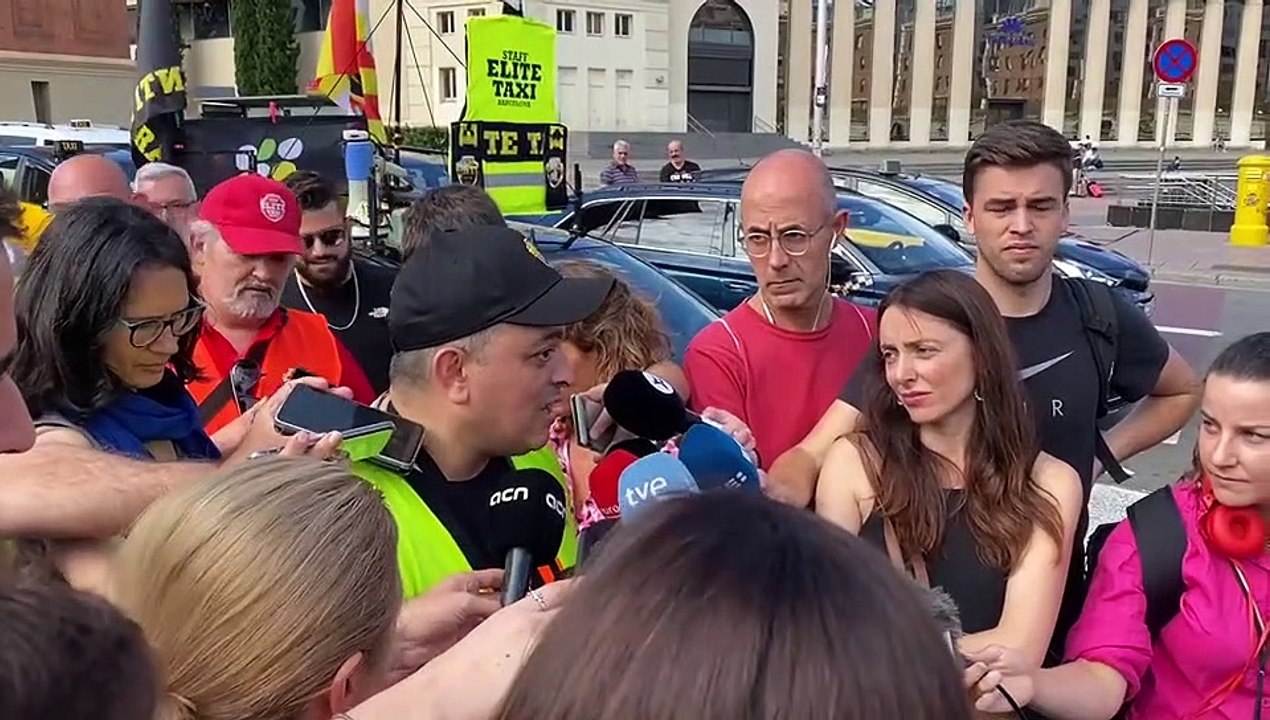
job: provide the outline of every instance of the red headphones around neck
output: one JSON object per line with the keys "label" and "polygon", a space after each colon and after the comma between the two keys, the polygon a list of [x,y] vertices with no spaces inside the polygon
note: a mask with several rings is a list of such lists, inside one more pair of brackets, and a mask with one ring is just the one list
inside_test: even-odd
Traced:
{"label": "red headphones around neck", "polygon": [[1256,556],[1264,552],[1267,538],[1265,523],[1259,511],[1251,507],[1230,507],[1222,505],[1216,498],[1206,476],[1200,474],[1199,485],[1204,510],[1199,522],[1200,533],[1213,549],[1230,558],[1244,558]]}

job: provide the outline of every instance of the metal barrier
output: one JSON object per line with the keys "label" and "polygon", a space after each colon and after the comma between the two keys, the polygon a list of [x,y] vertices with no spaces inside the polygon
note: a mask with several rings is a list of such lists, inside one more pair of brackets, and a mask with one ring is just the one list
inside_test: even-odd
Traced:
{"label": "metal barrier", "polygon": [[[1238,176],[1234,174],[1208,174],[1177,171],[1164,173],[1160,180],[1159,205],[1166,206],[1230,211],[1234,209],[1237,203],[1236,185]],[[1129,183],[1121,185],[1124,189],[1135,193],[1140,192],[1147,198],[1154,191],[1156,179],[1155,174],[1120,174],[1118,178]]]}

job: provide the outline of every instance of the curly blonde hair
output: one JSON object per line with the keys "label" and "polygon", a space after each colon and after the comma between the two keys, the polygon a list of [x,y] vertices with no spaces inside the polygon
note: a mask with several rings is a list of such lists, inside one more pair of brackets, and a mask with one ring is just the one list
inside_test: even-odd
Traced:
{"label": "curly blonde hair", "polygon": [[613,272],[594,263],[582,261],[566,261],[555,266],[564,277],[596,277],[611,278],[616,282],[599,309],[587,318],[565,328],[565,339],[584,351],[597,353],[598,380],[605,383],[620,371],[630,369],[644,369],[669,359],[671,355],[670,344],[657,308],[650,300],[632,291],[629,285]]}

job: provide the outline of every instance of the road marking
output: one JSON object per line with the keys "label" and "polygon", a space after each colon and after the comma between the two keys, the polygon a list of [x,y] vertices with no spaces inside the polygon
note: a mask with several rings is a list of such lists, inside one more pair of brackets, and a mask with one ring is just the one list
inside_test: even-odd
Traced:
{"label": "road marking", "polygon": [[1219,331],[1191,328],[1167,326],[1158,326],[1157,324],[1156,329],[1161,333],[1185,335],[1210,338],[1219,337],[1224,333]]}
{"label": "road marking", "polygon": [[1176,445],[1180,442],[1181,434],[1180,430],[1171,436],[1163,440],[1162,443],[1164,445]]}

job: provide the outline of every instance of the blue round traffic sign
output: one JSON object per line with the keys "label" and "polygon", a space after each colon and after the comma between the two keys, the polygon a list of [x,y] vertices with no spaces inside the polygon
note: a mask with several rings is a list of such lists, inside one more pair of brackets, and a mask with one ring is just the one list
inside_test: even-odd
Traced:
{"label": "blue round traffic sign", "polygon": [[1153,68],[1159,80],[1169,83],[1186,83],[1193,76],[1198,64],[1198,55],[1195,46],[1186,39],[1178,38],[1165,41],[1157,49],[1153,58]]}

